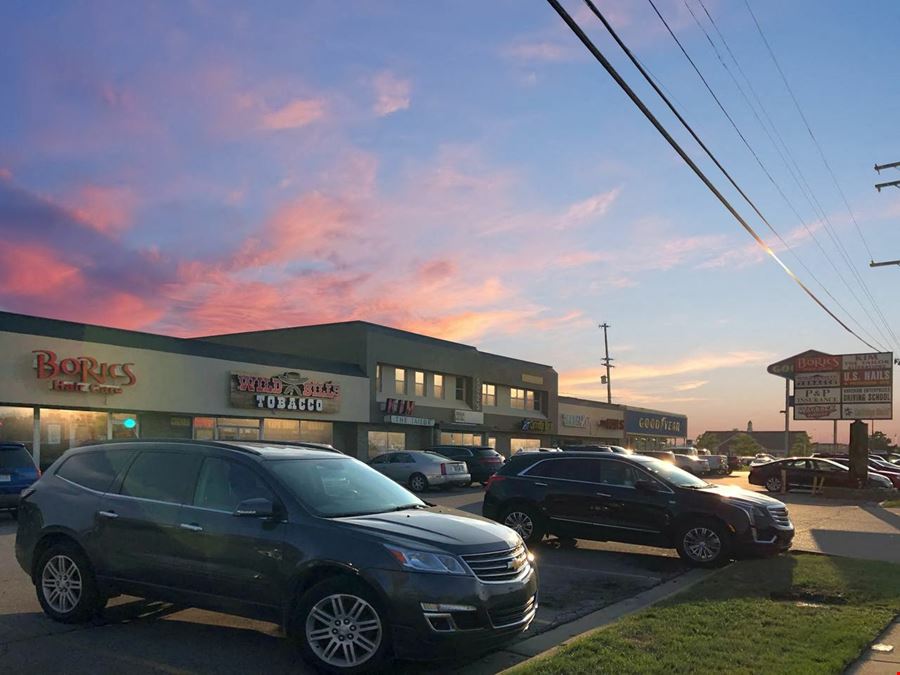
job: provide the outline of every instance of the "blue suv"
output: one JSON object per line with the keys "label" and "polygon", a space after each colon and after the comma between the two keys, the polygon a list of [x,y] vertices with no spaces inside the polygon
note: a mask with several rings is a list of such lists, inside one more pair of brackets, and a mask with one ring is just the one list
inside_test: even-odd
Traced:
{"label": "blue suv", "polygon": [[32,458],[25,445],[21,443],[0,442],[0,511],[9,511],[13,518],[17,517],[19,501],[21,492],[38,480],[40,474]]}

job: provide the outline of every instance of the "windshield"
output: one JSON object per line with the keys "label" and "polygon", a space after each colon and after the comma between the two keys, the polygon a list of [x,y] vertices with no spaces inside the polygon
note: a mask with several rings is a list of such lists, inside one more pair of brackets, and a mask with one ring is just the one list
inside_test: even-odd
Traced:
{"label": "windshield", "polygon": [[6,448],[0,450],[0,469],[34,468],[34,464],[28,451],[23,448]]}
{"label": "windshield", "polygon": [[275,460],[268,463],[271,470],[283,483],[313,514],[323,517],[339,517],[389,512],[405,507],[412,508],[425,506],[424,502],[401,486],[360,461],[345,457],[316,459],[293,459]]}
{"label": "windshield", "polygon": [[678,487],[689,488],[697,488],[710,487],[710,484],[698,478],[692,474],[677,467],[673,464],[649,457],[642,457],[639,460],[643,469],[669,483]]}

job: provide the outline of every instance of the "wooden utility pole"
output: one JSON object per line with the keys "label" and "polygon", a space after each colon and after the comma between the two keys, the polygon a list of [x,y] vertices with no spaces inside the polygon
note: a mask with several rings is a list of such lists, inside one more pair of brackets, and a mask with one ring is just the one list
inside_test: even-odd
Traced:
{"label": "wooden utility pole", "polygon": [[604,335],[604,341],[605,355],[603,362],[606,368],[606,376],[605,376],[607,388],[607,402],[611,404],[611,386],[610,369],[615,366],[610,365],[612,360],[609,355],[607,330],[611,327],[605,322],[598,326],[603,329]]}
{"label": "wooden utility pole", "polygon": [[[895,168],[900,168],[900,162],[893,162],[880,165],[875,163],[874,169],[880,174],[881,170]],[[876,190],[880,193],[881,189],[887,187],[896,187],[900,188],[900,180],[886,182],[875,184]],[[880,262],[875,262],[873,259],[870,263],[870,267],[878,267],[896,265],[900,265],[900,260],[896,260]]]}

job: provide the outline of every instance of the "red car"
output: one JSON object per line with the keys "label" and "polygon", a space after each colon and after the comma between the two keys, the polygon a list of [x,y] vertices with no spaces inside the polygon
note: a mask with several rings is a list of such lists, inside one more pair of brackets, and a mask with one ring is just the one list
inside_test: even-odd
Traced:
{"label": "red car", "polygon": [[[879,462],[870,458],[868,464],[868,469],[869,473],[874,473],[884,476],[890,480],[894,488],[900,489],[900,467],[896,467],[896,470],[886,468]],[[830,460],[849,468],[849,458],[843,457],[832,457]]]}

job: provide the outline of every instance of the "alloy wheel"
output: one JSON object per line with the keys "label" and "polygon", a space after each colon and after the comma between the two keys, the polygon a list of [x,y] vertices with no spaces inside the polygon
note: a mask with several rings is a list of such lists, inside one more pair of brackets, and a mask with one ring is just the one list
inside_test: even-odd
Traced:
{"label": "alloy wheel", "polygon": [[308,643],[315,655],[325,663],[335,668],[353,668],[361,665],[370,659],[379,649],[383,635],[381,619],[375,609],[365,600],[357,596],[348,594],[333,594],[327,596],[314,605],[307,618],[305,630]]}
{"label": "alloy wheel", "polygon": [[41,585],[43,593],[48,605],[56,612],[60,614],[67,614],[73,611],[77,607],[82,595],[82,578],[80,570],[76,564],[69,556],[59,554],[49,559],[43,569],[41,577]]}
{"label": "alloy wheel", "polygon": [[415,491],[419,492],[425,490],[427,486],[426,478],[419,476],[414,476],[411,480],[411,488]]}
{"label": "alloy wheel", "polygon": [[683,541],[684,550],[691,559],[700,562],[710,562],[716,559],[720,554],[722,550],[722,543],[718,534],[714,531],[706,527],[696,527],[687,531],[684,536]]}
{"label": "alloy wheel", "polygon": [[767,479],[766,484],[766,488],[770,491],[775,492],[780,491],[782,487],[782,483],[780,479],[774,476]]}
{"label": "alloy wheel", "polygon": [[504,520],[504,524],[518,533],[523,539],[527,541],[534,531],[534,524],[532,519],[527,513],[519,511],[513,511],[508,514]]}

